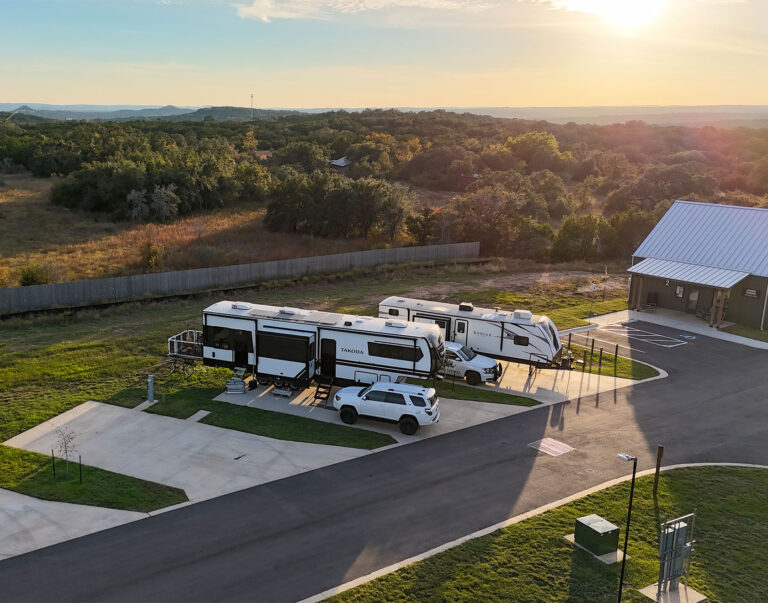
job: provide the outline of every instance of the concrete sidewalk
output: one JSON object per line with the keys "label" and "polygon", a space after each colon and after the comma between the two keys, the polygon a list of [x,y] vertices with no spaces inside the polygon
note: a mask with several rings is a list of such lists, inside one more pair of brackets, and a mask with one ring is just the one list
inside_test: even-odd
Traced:
{"label": "concrete sidewalk", "polygon": [[[654,312],[640,312],[633,310],[626,310],[593,317],[586,319],[593,325],[600,327],[614,324],[641,321],[680,330],[688,333],[692,333],[759,349],[768,349],[768,342],[761,341],[725,332],[709,326],[707,322],[700,319],[694,315],[658,307]],[[735,323],[723,323],[730,325]]]}
{"label": "concrete sidewalk", "polygon": [[134,477],[182,488],[193,503],[368,454],[366,450],[279,440],[204,424],[157,415],[97,402],[86,402],[7,441],[6,445],[46,454],[55,446],[57,427],[65,425],[76,434],[78,451],[82,454],[84,463]]}
{"label": "concrete sidewalk", "polygon": [[75,504],[47,501],[31,497],[0,488],[0,560],[41,548],[147,517],[145,513],[118,510]]}

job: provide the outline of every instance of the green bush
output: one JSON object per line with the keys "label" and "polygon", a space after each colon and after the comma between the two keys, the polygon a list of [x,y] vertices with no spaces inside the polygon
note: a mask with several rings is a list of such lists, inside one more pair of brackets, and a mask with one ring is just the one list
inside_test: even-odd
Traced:
{"label": "green bush", "polygon": [[22,267],[19,277],[19,284],[22,286],[27,286],[45,284],[53,282],[53,277],[52,270],[47,266],[34,261],[28,263]]}

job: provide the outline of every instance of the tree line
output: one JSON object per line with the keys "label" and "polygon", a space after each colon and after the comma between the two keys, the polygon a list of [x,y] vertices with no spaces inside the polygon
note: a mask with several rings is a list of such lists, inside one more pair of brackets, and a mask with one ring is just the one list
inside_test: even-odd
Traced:
{"label": "tree line", "polygon": [[[436,111],[409,113],[373,110],[354,113],[300,114],[248,122],[46,122],[23,124],[0,122],[0,170],[25,169],[40,177],[57,176],[50,198],[55,204],[133,221],[165,221],[234,204],[254,204],[266,207],[265,226],[274,230],[331,238],[378,237],[385,240],[418,243],[481,240],[483,253],[560,260],[627,257],[675,198],[756,206],[768,206],[768,130],[664,127],[635,122],[607,126],[556,124]],[[446,202],[432,206],[420,202],[416,191],[441,191]],[[344,155],[351,164],[339,173],[328,162]]]}

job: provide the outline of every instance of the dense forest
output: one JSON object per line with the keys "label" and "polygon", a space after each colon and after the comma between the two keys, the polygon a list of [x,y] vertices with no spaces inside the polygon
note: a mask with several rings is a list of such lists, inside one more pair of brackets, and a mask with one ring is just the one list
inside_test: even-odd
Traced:
{"label": "dense forest", "polygon": [[[139,222],[172,220],[176,217],[238,204],[266,207],[265,224],[269,229],[326,238],[378,237],[416,244],[479,240],[485,255],[505,255],[551,261],[627,258],[674,198],[756,206],[768,206],[768,129],[725,129],[652,126],[641,122],[600,126],[538,122],[435,111],[418,113],[372,110],[359,113],[298,114],[243,122],[189,122],[171,121],[99,122],[39,121],[27,123],[0,122],[0,173],[27,170],[38,177],[61,177],[50,191],[52,204],[108,215],[113,219]],[[445,191],[443,203],[426,203],[424,190]],[[346,156],[348,165],[335,167],[328,161]]]}

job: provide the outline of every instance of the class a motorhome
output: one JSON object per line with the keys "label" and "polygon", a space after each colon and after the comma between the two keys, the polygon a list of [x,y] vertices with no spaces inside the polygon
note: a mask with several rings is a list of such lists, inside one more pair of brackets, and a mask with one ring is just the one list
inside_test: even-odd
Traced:
{"label": "class a motorhome", "polygon": [[[424,379],[437,376],[442,368],[445,353],[444,338],[439,328],[432,324],[415,324],[398,320],[229,301],[222,301],[204,309],[201,354],[204,365],[242,369],[253,374],[260,384],[273,383],[279,386],[306,387],[315,378],[341,383],[372,383],[378,381],[396,381],[411,377]],[[169,340],[169,351],[177,343],[172,336]]]}
{"label": "class a motorhome", "polygon": [[528,364],[538,367],[566,366],[561,362],[562,347],[557,329],[549,317],[534,315],[528,310],[503,311],[498,308],[491,309],[475,307],[470,303],[452,304],[393,296],[383,300],[379,305],[379,317],[419,323],[434,323],[438,325],[446,340],[465,345],[475,352],[499,359]]}

